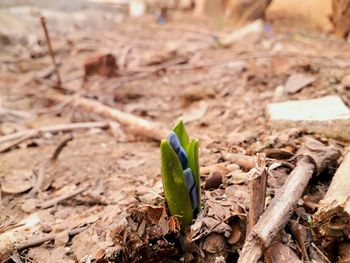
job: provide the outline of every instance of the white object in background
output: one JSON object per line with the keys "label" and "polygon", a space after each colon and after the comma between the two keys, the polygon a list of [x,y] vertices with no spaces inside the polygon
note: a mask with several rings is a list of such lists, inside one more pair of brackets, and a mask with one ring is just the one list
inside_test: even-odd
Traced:
{"label": "white object in background", "polygon": [[129,4],[129,15],[133,17],[138,17],[144,15],[146,8],[146,7],[145,3],[141,0],[131,0]]}
{"label": "white object in background", "polygon": [[342,119],[345,120],[350,119],[350,111],[339,96],[327,96],[321,98],[306,100],[287,101],[283,102],[268,104],[267,107],[267,111],[269,115],[272,120],[304,121],[323,121],[338,120]]}

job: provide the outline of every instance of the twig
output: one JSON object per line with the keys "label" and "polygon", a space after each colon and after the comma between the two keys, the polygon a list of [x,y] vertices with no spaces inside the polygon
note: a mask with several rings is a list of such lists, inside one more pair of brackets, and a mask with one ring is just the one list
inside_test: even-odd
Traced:
{"label": "twig", "polygon": [[266,162],[266,158],[264,153],[257,153],[257,160],[256,167],[251,170],[250,173],[251,182],[250,183],[250,202],[249,207],[248,224],[247,233],[249,233],[258,220],[265,208],[266,188],[267,179]]}
{"label": "twig", "polygon": [[40,19],[41,24],[43,29],[48,47],[49,51],[52,61],[55,71],[57,79],[57,86],[60,87],[61,87],[62,83],[58,67],[58,64],[56,63],[55,56],[51,43],[51,42],[47,28],[46,24],[46,20],[44,16],[41,16]]}
{"label": "twig", "polygon": [[57,159],[59,155],[62,151],[69,141],[73,140],[73,136],[71,134],[61,142],[55,150],[53,154],[49,159],[44,161],[40,166],[36,174],[37,174],[37,179],[35,185],[32,190],[33,194],[34,193],[40,192],[45,190],[49,187],[51,183],[51,179],[46,177],[46,172],[47,168],[54,164],[54,163]]}
{"label": "twig", "polygon": [[33,131],[21,137],[14,141],[12,141],[4,145],[0,146],[0,153],[5,152],[23,142],[35,136],[36,132]]}
{"label": "twig", "polygon": [[187,62],[187,58],[181,57],[174,59],[155,66],[151,66],[142,68],[139,68],[132,71],[134,72],[138,72],[138,74],[133,75],[129,76],[121,77],[118,82],[116,82],[117,87],[118,86],[128,82],[130,82],[146,78],[163,70],[165,70],[173,66]]}
{"label": "twig", "polygon": [[[116,121],[126,126],[130,132],[139,135],[159,141],[167,136],[168,131],[159,124],[142,118],[132,114],[123,112],[117,109],[109,107],[98,102],[94,100],[83,98],[77,98],[74,103],[75,106],[84,110],[84,111],[96,114],[106,118],[110,120]],[[58,102],[66,100],[67,98],[66,96],[58,95],[52,95],[47,98]]]}
{"label": "twig", "polygon": [[[264,251],[271,243],[282,228],[286,225],[294,211],[295,206],[302,195],[307,185],[313,174],[319,175],[330,163],[338,159],[340,155],[340,151],[331,146],[325,146],[321,143],[314,140],[316,143],[311,144],[307,143],[305,148],[302,148],[298,153],[299,158],[296,166],[289,176],[287,180],[273,199],[264,213],[248,235],[237,263],[256,263],[262,255]],[[307,146],[312,146],[312,148],[308,148]]]}
{"label": "twig", "polygon": [[53,154],[51,158],[49,159],[52,161],[56,161],[59,155],[64,148],[65,147],[67,146],[68,142],[69,142],[73,140],[73,136],[71,134],[61,142],[56,149]]}
{"label": "twig", "polygon": [[[56,236],[55,234],[51,234],[47,236],[35,239],[19,245],[17,245],[17,251],[21,251],[25,249],[40,245],[46,242],[55,240]],[[68,233],[69,237],[72,237],[88,229],[88,226],[84,226],[82,227],[70,230]]]}
{"label": "twig", "polygon": [[84,187],[78,188],[69,193],[62,195],[47,201],[37,206],[38,207],[44,209],[48,208],[57,204],[65,200],[73,197],[85,191],[88,187],[86,186]]}
{"label": "twig", "polygon": [[133,47],[130,46],[126,47],[122,53],[119,63],[119,65],[121,68],[121,69],[125,71],[127,67],[128,61],[128,56],[132,49],[132,48]]}
{"label": "twig", "polygon": [[106,122],[84,122],[80,123],[73,123],[61,124],[43,127],[35,129],[30,129],[19,131],[18,132],[7,135],[0,137],[0,144],[3,143],[22,138],[28,136],[27,138],[22,140],[24,140],[29,139],[40,135],[40,133],[51,132],[68,131],[80,129],[101,128],[106,128],[110,125]]}

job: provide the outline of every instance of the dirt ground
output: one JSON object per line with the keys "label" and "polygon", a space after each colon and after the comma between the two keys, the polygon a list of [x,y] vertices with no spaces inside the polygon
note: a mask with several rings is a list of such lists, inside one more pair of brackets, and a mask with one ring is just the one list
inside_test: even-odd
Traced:
{"label": "dirt ground", "polygon": [[[296,153],[306,133],[296,128],[274,129],[266,113],[266,105],[274,101],[315,98],[327,95],[338,95],[350,107],[350,91],[341,81],[350,71],[350,48],[348,44],[322,34],[275,24],[266,24],[262,35],[257,39],[244,39],[224,49],[216,40],[231,31],[227,28],[219,27],[215,22],[181,13],[171,13],[165,24],[158,24],[155,16],[149,15],[135,19],[112,10],[95,12],[87,19],[81,14],[65,14],[68,20],[61,21],[61,15],[53,16],[45,9],[48,27],[65,90],[76,96],[84,97],[161,124],[170,129],[181,116],[184,120],[189,134],[200,140],[200,167],[225,162],[224,153],[237,153],[251,156],[269,149],[278,149]],[[112,260],[117,246],[109,233],[126,221],[127,208],[135,204],[153,204],[162,192],[159,143],[127,132],[121,124],[66,132],[45,132],[19,143],[0,154],[0,181],[2,186],[0,234],[18,229],[19,244],[54,233],[54,239],[39,246],[30,246],[14,254],[11,262],[95,262],[96,258]],[[0,36],[0,65],[1,121],[0,132],[2,136],[25,129],[44,127],[49,125],[82,122],[103,122],[107,120],[96,114],[75,108],[74,103],[58,104],[47,97],[62,92],[52,87],[56,75],[42,76],[52,65],[36,10],[23,11],[31,22],[23,22],[27,30],[9,31],[3,30]],[[111,53],[117,58],[118,74],[110,78],[95,75],[89,76],[83,86],[84,64],[88,57]],[[284,84],[292,73],[307,73],[317,78],[313,83],[294,94],[278,94],[276,87]],[[336,167],[332,167],[325,179],[311,183],[312,187],[324,194]],[[343,151],[349,145],[345,142],[324,137],[320,133],[311,136],[336,146]],[[32,189],[41,171],[49,181],[45,190],[37,192]],[[80,193],[46,208],[42,208],[46,201],[71,193],[82,188]],[[73,136],[54,162],[48,162],[56,149],[69,135]],[[68,238],[68,231],[85,226],[89,228],[73,238]],[[31,216],[37,218],[39,223],[23,228],[21,222]],[[160,63],[146,64],[156,56],[160,57]],[[166,58],[169,49],[177,51],[173,57]],[[244,185],[244,181],[227,183],[231,185]],[[285,179],[281,179],[272,189],[278,188]],[[243,206],[249,201],[243,197]],[[179,64],[178,58],[184,58]]]}

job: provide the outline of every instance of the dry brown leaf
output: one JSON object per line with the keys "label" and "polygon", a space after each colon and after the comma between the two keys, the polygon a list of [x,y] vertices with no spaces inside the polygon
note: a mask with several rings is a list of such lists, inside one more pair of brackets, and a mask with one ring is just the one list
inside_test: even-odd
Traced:
{"label": "dry brown leaf", "polygon": [[237,184],[244,184],[248,179],[248,173],[246,173],[241,170],[237,170],[233,171],[228,174],[227,173],[227,178],[228,178],[226,182],[228,185]]}
{"label": "dry brown leaf", "polygon": [[285,85],[285,92],[290,93],[288,94],[293,94],[299,91],[305,87],[311,84],[315,81],[316,81],[316,77],[304,74],[303,74],[295,73],[297,74],[292,74],[288,79]]}
{"label": "dry brown leaf", "polygon": [[18,194],[27,191],[33,187],[33,183],[34,177],[33,171],[28,169],[18,169],[12,171],[4,177],[1,183],[1,189],[4,193],[13,194]]}
{"label": "dry brown leaf", "polygon": [[203,118],[207,111],[209,106],[207,102],[203,100],[203,101],[196,102],[192,103],[189,107],[184,110],[183,115],[183,119],[184,123],[188,123],[194,121],[199,120]]}
{"label": "dry brown leaf", "polygon": [[203,244],[203,250],[210,253],[218,253],[222,251],[226,248],[226,245],[225,240],[223,235],[214,233],[211,233],[205,240]]}
{"label": "dry brown leaf", "polygon": [[69,239],[68,231],[63,231],[61,232],[56,234],[55,239],[55,246],[57,247],[64,246],[62,247],[66,246],[67,243]]}
{"label": "dry brown leaf", "polygon": [[38,263],[47,262],[47,260],[50,256],[50,252],[48,249],[41,247],[37,247],[30,249],[27,256],[31,259],[33,263]]}

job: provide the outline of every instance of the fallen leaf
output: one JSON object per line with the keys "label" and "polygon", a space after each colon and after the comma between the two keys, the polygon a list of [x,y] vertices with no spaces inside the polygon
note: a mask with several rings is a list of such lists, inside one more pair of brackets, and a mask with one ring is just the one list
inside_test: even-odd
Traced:
{"label": "fallen leaf", "polygon": [[32,170],[26,169],[17,169],[19,170],[14,170],[9,174],[5,175],[2,182],[1,183],[1,189],[4,193],[13,194],[17,194],[22,193],[31,189],[33,185],[34,175]]}
{"label": "fallen leaf", "polygon": [[62,246],[62,247],[66,246],[67,243],[69,239],[68,231],[63,231],[61,232],[56,234],[55,239],[55,246],[58,247]]}
{"label": "fallen leaf", "polygon": [[245,183],[248,179],[248,174],[244,172],[241,170],[235,170],[227,174],[227,178],[226,183],[229,185],[236,184],[236,185]]}
{"label": "fallen leaf", "polygon": [[164,50],[159,52],[159,51],[155,53],[145,55],[144,58],[142,58],[140,62],[140,66],[152,66],[161,64],[175,58],[178,54],[176,49],[170,49],[168,50]]}
{"label": "fallen leaf", "polygon": [[242,234],[242,232],[240,228],[240,226],[238,222],[236,222],[231,225],[231,232],[230,236],[227,241],[228,241],[229,244],[233,244],[237,243],[240,239]]}
{"label": "fallen leaf", "polygon": [[84,63],[85,77],[97,74],[106,77],[111,77],[117,74],[117,71],[118,67],[116,63],[116,58],[111,54],[98,54],[88,58]]}
{"label": "fallen leaf", "polygon": [[286,93],[292,94],[296,93],[305,87],[313,83],[316,79],[316,77],[309,75],[297,73],[296,74],[292,74],[288,79],[285,85],[285,89],[284,89]]}
{"label": "fallen leaf", "polygon": [[222,183],[223,179],[223,177],[221,173],[216,171],[211,176],[206,179],[205,184],[205,189],[215,189],[219,187]]}
{"label": "fallen leaf", "polygon": [[183,119],[184,123],[188,123],[197,120],[202,119],[206,113],[208,108],[208,104],[207,102],[203,100],[204,101],[200,101],[192,103],[183,113]]}
{"label": "fallen leaf", "polygon": [[211,233],[205,240],[203,244],[203,250],[210,253],[218,253],[222,251],[226,248],[225,240],[223,235],[214,233]]}
{"label": "fallen leaf", "polygon": [[144,159],[138,159],[138,157],[134,156],[132,157],[128,157],[122,158],[118,160],[117,161],[118,167],[123,170],[127,170],[138,167],[144,164],[147,161]]}
{"label": "fallen leaf", "polygon": [[31,259],[31,262],[36,263],[48,262],[47,261],[47,260],[50,256],[50,252],[48,249],[41,247],[36,247],[31,249],[30,249],[27,256]]}

